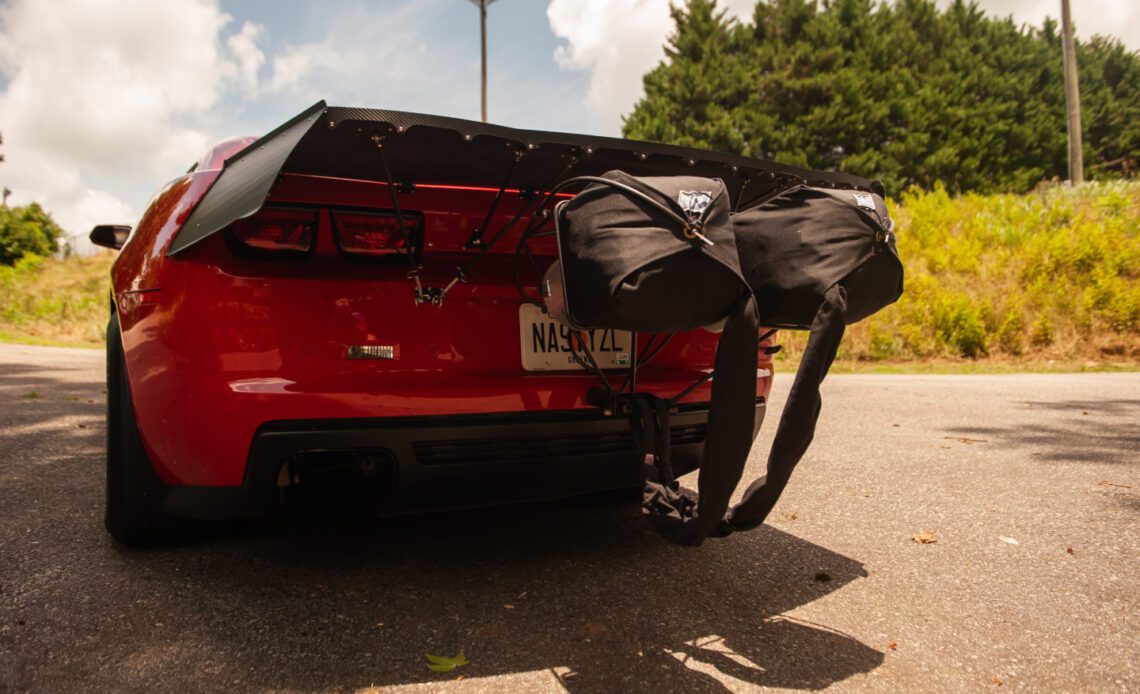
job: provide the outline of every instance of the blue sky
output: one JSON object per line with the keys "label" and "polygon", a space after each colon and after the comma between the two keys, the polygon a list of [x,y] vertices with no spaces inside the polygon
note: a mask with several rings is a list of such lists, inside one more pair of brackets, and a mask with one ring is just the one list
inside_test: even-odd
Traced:
{"label": "blue sky", "polygon": [[[264,39],[258,44],[266,55],[283,55],[303,44],[319,44],[326,41],[363,39],[371,44],[359,48],[375,57],[367,73],[346,69],[342,75],[332,68],[320,69],[300,87],[243,104],[237,94],[232,99],[241,110],[240,121],[230,121],[256,130],[322,97],[342,104],[383,106],[391,109],[433,112],[474,119],[480,118],[479,85],[479,31],[477,7],[464,0],[422,0],[412,3],[378,3],[379,11],[354,2],[284,3],[267,0],[239,0],[221,5],[236,28],[248,21],[265,27]],[[582,100],[591,80],[588,71],[561,69],[553,56],[560,43],[549,27],[545,3],[534,0],[497,0],[489,11],[490,120],[510,125],[561,130],[599,130],[601,125]]]}
{"label": "blue sky", "polygon": [[[463,0],[0,0],[0,133],[4,138],[0,185],[12,189],[11,205],[39,200],[72,235],[81,239],[94,223],[134,223],[160,185],[187,168],[210,143],[227,136],[264,133],[322,97],[331,103],[426,112],[475,119],[479,118],[479,41],[477,8]],[[641,95],[641,76],[663,58],[662,44],[671,28],[667,0],[498,0],[489,8],[489,120],[519,127],[619,135],[621,120]],[[1084,0],[1072,3],[1079,36],[1112,32],[1134,49],[1140,48],[1140,3],[1135,0]],[[1059,0],[985,0],[981,4],[988,12],[1035,25],[1059,11]],[[731,16],[748,21],[755,0],[718,0]]]}

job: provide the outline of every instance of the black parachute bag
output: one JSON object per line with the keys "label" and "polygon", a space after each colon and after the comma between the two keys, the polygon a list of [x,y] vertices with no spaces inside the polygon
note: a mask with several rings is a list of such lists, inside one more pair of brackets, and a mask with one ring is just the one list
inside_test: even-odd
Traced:
{"label": "black parachute bag", "polygon": [[747,287],[739,268],[727,191],[720,180],[695,177],[634,177],[620,171],[611,171],[600,177],[581,177],[572,180],[591,183],[573,198],[558,205],[554,213],[566,302],[565,321],[575,328],[609,328],[654,332],[677,332],[723,321]]}
{"label": "black parachute bag", "polygon": [[722,522],[732,491],[741,474],[754,438],[758,328],[755,302],[740,269],[727,189],[721,180],[687,176],[637,178],[616,170],[599,177],[581,177],[563,184],[589,183],[579,194],[555,207],[555,223],[565,309],[550,312],[575,328],[607,328],[643,332],[679,332],[725,322],[717,351],[697,501],[682,493],[672,471],[669,452],[668,402],[647,394],[636,395],[632,420],[645,465],[644,513],[661,534],[679,544],[698,544]]}
{"label": "black parachute bag", "polygon": [[897,301],[903,290],[903,267],[897,253],[892,221],[881,196],[869,192],[799,187],[752,208],[732,215],[742,272],[755,295],[761,326],[810,330],[809,340],[783,411],[769,455],[766,475],[752,483],[715,534],[722,535],[759,526],[771,511],[812,440],[822,403],[819,388],[835,357],[846,327]]}

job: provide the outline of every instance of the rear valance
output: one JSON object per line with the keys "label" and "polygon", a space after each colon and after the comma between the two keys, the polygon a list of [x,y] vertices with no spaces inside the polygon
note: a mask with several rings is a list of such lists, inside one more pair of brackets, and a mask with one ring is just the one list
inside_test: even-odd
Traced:
{"label": "rear valance", "polygon": [[745,157],[684,147],[606,137],[524,130],[466,120],[406,112],[327,106],[322,100],[227,160],[219,177],[197,205],[172,242],[167,254],[171,256],[261,208],[281,172],[380,181],[388,179],[377,149],[382,147],[393,182],[402,186],[429,183],[512,188],[540,192],[569,177],[600,174],[615,169],[637,176],[689,175],[723,179],[736,209],[745,209],[774,191],[799,182],[818,187],[867,190],[883,194],[879,182],[834,172],[818,172]]}

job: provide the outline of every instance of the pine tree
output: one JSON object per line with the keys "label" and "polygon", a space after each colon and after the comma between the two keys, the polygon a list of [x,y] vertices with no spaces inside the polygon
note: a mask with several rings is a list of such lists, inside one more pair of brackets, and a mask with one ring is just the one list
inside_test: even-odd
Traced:
{"label": "pine tree", "polygon": [[747,97],[750,80],[746,56],[748,43],[739,26],[727,19],[723,10],[717,11],[715,0],[692,0],[686,8],[671,7],[671,11],[677,30],[669,36],[666,48],[667,60],[644,77],[647,97],[624,123],[624,130],[636,138],[740,153],[747,151],[747,142],[738,124],[734,122],[733,113]]}

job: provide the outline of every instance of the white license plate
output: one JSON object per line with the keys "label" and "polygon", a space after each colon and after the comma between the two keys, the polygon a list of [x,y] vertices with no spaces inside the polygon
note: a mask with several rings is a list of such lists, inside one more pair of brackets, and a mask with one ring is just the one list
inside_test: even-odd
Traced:
{"label": "white license plate", "polygon": [[[571,331],[569,327],[550,318],[539,307],[532,304],[522,304],[519,311],[520,340],[523,369],[529,371],[539,371],[578,370],[584,368],[576,362],[570,349]],[[630,332],[605,329],[582,331],[583,338],[598,365],[604,369],[629,367],[632,340]],[[580,355],[585,359],[585,354],[579,349]]]}

